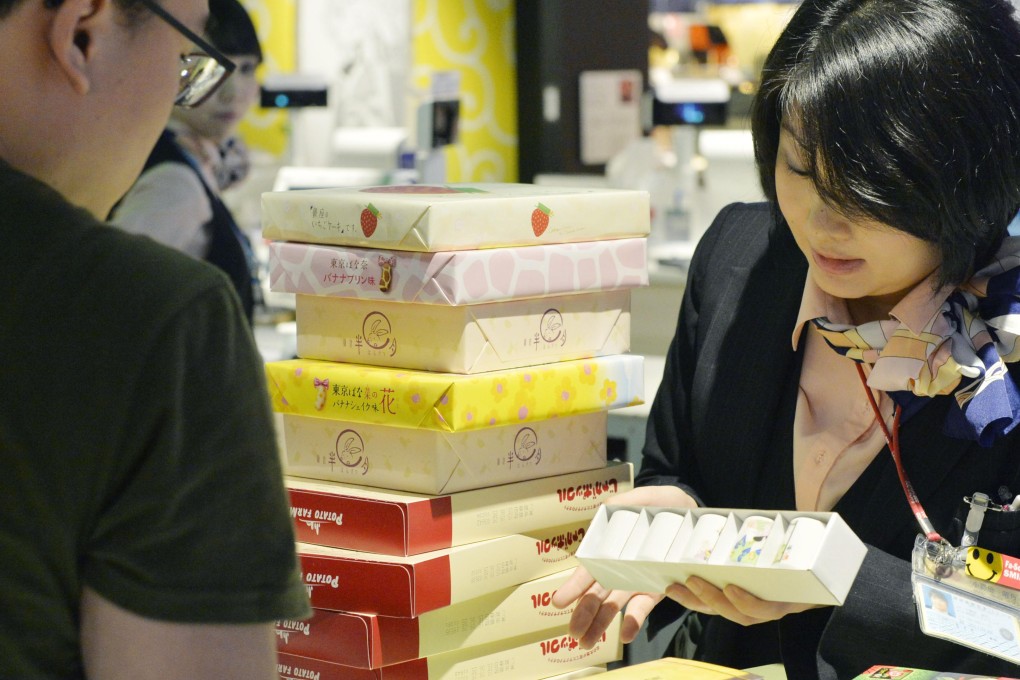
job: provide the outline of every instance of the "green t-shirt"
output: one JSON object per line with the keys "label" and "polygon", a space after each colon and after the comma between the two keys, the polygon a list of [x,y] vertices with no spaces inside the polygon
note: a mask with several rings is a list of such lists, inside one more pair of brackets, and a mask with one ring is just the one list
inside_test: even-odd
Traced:
{"label": "green t-shirt", "polygon": [[296,562],[293,532],[270,417],[261,362],[234,291],[220,271],[141,237],[127,235],[66,204],[54,191],[0,163],[0,498],[0,678],[80,677],[79,602],[84,585],[111,601],[142,616],[177,622],[244,623],[305,616],[310,611]]}

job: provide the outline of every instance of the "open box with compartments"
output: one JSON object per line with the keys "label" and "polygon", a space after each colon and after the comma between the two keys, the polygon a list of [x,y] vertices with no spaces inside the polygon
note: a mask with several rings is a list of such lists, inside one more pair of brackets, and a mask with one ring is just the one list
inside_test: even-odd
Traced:
{"label": "open box with compartments", "polygon": [[837,513],[707,508],[690,509],[617,505],[604,505],[596,514],[576,554],[582,565],[607,589],[661,593],[672,583],[684,583],[689,576],[697,576],[720,588],[732,583],[764,600],[832,605],[842,605],[867,552],[867,548]]}

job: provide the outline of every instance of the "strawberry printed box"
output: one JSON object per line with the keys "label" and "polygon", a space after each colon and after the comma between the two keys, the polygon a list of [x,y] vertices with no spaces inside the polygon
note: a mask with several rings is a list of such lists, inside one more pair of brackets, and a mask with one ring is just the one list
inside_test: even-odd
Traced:
{"label": "strawberry printed box", "polygon": [[622,354],[630,348],[630,290],[609,291],[461,306],[447,306],[301,295],[296,296],[297,355],[304,358],[451,373],[471,374],[597,356]]}
{"label": "strawberry printed box", "polygon": [[[390,555],[412,555],[498,537],[593,518],[601,500],[632,487],[632,471],[630,463],[614,463],[600,469],[439,496],[402,493],[343,484],[288,478],[287,483],[297,539],[303,542]],[[567,545],[581,540],[583,534],[558,538],[558,542]]]}
{"label": "strawberry printed box", "polygon": [[277,412],[362,423],[455,432],[534,422],[555,417],[610,410],[642,403],[643,387],[643,357],[626,354],[560,362],[470,375],[416,371],[301,359],[266,363],[268,388],[273,409]]}
{"label": "strawberry printed box", "polygon": [[310,619],[302,621],[276,621],[277,649],[282,653],[358,668],[378,668],[454,650],[473,647],[538,631],[547,631],[547,637],[565,634],[573,606],[558,610],[551,603],[552,595],[573,572],[567,570],[411,618],[395,617],[316,609]]}
{"label": "strawberry printed box", "polygon": [[445,494],[604,467],[607,459],[607,411],[583,414],[463,432],[449,432],[357,423],[289,414],[282,416],[285,444],[283,448],[285,473],[293,476],[427,494]]}
{"label": "strawberry printed box", "polygon": [[618,239],[520,247],[426,253],[333,246],[277,241],[269,244],[269,270],[270,288],[277,292],[371,300],[422,303],[436,305],[464,305],[645,286],[648,282],[646,238]]}
{"label": "strawberry printed box", "polygon": [[618,189],[585,189],[494,183],[490,184],[404,185],[270,192],[262,194],[262,218],[263,236],[268,239],[425,252],[464,250],[639,237],[649,234],[650,212],[648,192]]}
{"label": "strawberry printed box", "polygon": [[316,608],[400,617],[412,617],[508,588],[576,566],[574,555],[579,543],[564,537],[575,537],[586,529],[588,522],[578,521],[567,525],[514,534],[412,556],[390,556],[301,543],[297,547],[302,574],[312,607]]}
{"label": "strawberry printed box", "polygon": [[509,680],[545,678],[622,659],[622,642],[620,637],[621,617],[617,616],[610,624],[600,640],[590,649],[585,649],[565,632],[535,631],[520,636],[377,668],[358,668],[291,654],[280,650],[278,654],[278,674],[285,680],[296,678],[314,678],[318,680],[450,680],[480,678],[493,678]]}

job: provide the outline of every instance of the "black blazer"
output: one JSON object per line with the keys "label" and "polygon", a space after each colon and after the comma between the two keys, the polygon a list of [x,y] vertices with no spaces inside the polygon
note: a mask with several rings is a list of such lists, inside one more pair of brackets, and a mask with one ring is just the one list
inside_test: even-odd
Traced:
{"label": "black blazer", "polygon": [[[792,457],[792,432],[802,355],[792,350],[791,336],[800,305],[808,265],[784,223],[778,223],[770,206],[735,204],[724,209],[703,237],[692,262],[675,335],[668,352],[662,383],[651,408],[638,485],[680,485],[706,507],[795,509]],[[918,530],[900,485],[890,453],[882,451],[834,508],[870,548],[845,605],[785,617],[780,623],[743,628],[717,617],[709,617],[698,657],[742,667],[778,661],[780,652],[790,678],[850,678],[874,664],[885,663],[938,670],[1017,675],[1017,666],[920,633],[911,594],[909,558]],[[902,424],[900,438],[905,468],[935,528],[956,544],[966,510],[962,498],[981,490],[997,500],[1000,486],[1020,494],[1020,427],[988,448],[941,434],[948,407],[956,407],[951,397],[936,397]],[[979,545],[1020,556],[1020,513],[987,513]],[[1017,363],[1009,371],[1020,381]]]}

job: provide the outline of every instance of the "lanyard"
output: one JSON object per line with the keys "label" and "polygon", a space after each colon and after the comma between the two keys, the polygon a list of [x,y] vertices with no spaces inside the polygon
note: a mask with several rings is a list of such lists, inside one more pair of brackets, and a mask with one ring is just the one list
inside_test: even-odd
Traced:
{"label": "lanyard", "polygon": [[902,407],[897,404],[895,408],[893,423],[891,433],[881,414],[872,391],[868,386],[866,377],[861,363],[855,361],[855,366],[872,408],[875,414],[895,463],[900,482],[908,502],[922,531],[928,540],[935,543],[939,543],[943,540],[933,526],[919,500],[902,464],[899,442],[899,430],[902,411]]}

